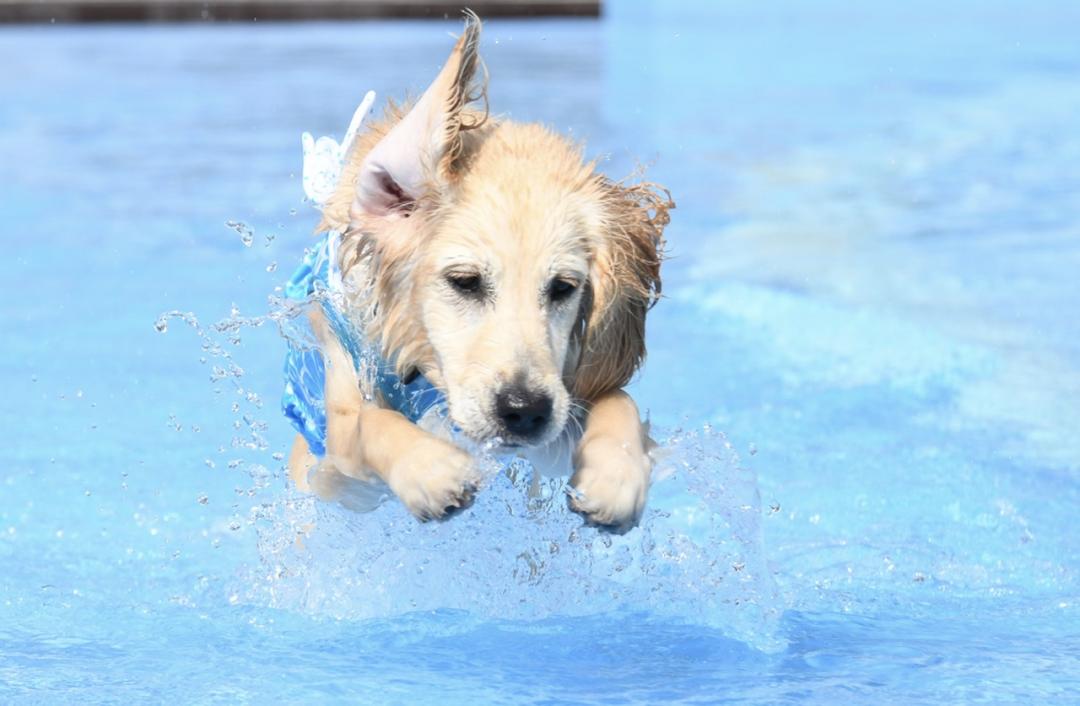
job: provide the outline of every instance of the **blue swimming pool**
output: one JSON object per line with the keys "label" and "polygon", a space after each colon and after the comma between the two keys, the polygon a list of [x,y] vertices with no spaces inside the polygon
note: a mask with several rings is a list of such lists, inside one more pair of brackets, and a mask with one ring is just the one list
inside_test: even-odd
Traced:
{"label": "blue swimming pool", "polygon": [[[317,218],[300,190],[300,132],[340,135],[367,88],[386,96],[421,89],[445,55],[455,22],[223,26],[0,28],[0,231],[9,254],[7,300],[1,305],[8,440],[0,469],[0,702],[753,703],[1080,702],[1080,139],[1080,9],[1067,1],[886,4],[784,2],[613,4],[604,20],[491,21],[484,36],[494,110],[548,123],[583,139],[612,175],[630,174],[640,162],[676,196],[663,300],[651,318],[649,364],[633,388],[663,444],[661,470],[643,527],[619,538],[598,534],[566,512],[557,484],[530,502],[521,489],[528,469],[494,476],[472,510],[446,524],[418,526],[394,503],[362,516],[290,494],[280,470],[292,432],[277,410],[284,343],[269,300],[300,258]],[[314,519],[318,530],[299,548],[294,529]]]}

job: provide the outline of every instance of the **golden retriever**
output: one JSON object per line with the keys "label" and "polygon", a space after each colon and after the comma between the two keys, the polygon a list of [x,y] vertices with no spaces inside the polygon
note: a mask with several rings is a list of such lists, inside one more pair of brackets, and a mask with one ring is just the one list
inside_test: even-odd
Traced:
{"label": "golden retriever", "polygon": [[[634,401],[623,389],[645,358],[645,316],[659,294],[663,235],[672,203],[666,191],[652,184],[618,184],[597,172],[595,163],[584,161],[579,147],[544,127],[494,118],[487,112],[486,79],[478,54],[481,23],[467,12],[464,31],[434,82],[411,107],[389,106],[384,115],[354,140],[336,190],[325,204],[320,229],[342,234],[335,257],[344,282],[344,313],[405,381],[422,374],[445,398],[451,424],[466,438],[521,452],[549,471],[561,448],[573,467],[569,502],[589,523],[623,531],[636,523],[645,504],[651,471],[647,434]],[[470,503],[479,480],[473,457],[449,439],[424,429],[390,406],[362,375],[322,312],[311,315],[325,365],[325,458],[315,460],[301,435],[290,456],[290,474],[297,486],[332,497],[345,483],[383,481],[417,519],[440,519]]]}

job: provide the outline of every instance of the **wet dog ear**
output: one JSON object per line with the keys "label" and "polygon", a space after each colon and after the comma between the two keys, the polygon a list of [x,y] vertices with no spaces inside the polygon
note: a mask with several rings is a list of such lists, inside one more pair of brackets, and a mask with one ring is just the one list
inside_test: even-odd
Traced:
{"label": "wet dog ear", "polygon": [[581,335],[579,362],[574,376],[573,393],[576,398],[592,402],[606,393],[626,386],[645,358],[645,320],[647,312],[659,297],[661,289],[660,266],[663,255],[663,231],[670,219],[668,213],[675,205],[666,189],[647,183],[628,186],[605,181],[602,185],[605,212],[601,238],[595,251]]}
{"label": "wet dog ear", "polygon": [[428,190],[442,186],[453,177],[457,160],[462,151],[462,131],[480,126],[486,117],[486,110],[478,116],[465,110],[467,104],[485,98],[485,84],[475,81],[480,63],[478,52],[481,24],[478,17],[470,11],[465,12],[465,30],[435,80],[409,111],[365,156],[357,176],[355,194],[349,217],[354,223],[365,216],[398,217],[407,215]]}

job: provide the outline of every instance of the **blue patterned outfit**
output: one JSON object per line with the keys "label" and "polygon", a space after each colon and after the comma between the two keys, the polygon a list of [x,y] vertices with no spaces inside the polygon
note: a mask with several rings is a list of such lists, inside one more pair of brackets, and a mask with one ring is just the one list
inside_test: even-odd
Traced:
{"label": "blue patterned outfit", "polygon": [[[341,289],[341,279],[336,259],[338,233],[331,232],[325,235],[305,256],[301,264],[285,286],[285,297],[298,302],[318,301],[331,328],[352,360],[358,375],[363,375],[360,364],[365,357],[374,373],[372,389],[376,390],[384,407],[396,410],[415,423],[430,410],[445,401],[443,395],[420,374],[406,384],[394,373],[394,366],[366,347],[355,328],[335,306],[328,294]],[[291,339],[285,361],[285,389],[282,400],[282,412],[305,439],[312,453],[320,457],[325,455],[326,421],[324,392],[325,380],[325,365],[321,351],[308,347],[301,347]]]}

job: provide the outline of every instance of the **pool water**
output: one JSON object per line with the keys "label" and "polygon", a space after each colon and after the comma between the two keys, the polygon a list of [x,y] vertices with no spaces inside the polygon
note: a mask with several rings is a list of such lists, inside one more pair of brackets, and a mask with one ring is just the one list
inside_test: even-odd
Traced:
{"label": "pool water", "polygon": [[[490,21],[483,35],[493,109],[519,119],[544,121],[584,141],[611,175],[631,174],[640,163],[676,196],[663,300],[650,318],[648,365],[631,389],[655,426],[660,473],[643,527],[618,538],[596,533],[566,511],[558,483],[530,501],[525,467],[493,474],[473,509],[448,523],[418,526],[393,502],[363,516],[292,494],[280,469],[293,433],[278,413],[284,322],[268,300],[300,259],[318,215],[301,197],[300,133],[340,135],[367,88],[384,97],[422,89],[444,58],[455,22],[215,26],[0,28],[0,227],[8,253],[8,298],[0,305],[7,403],[0,410],[9,438],[0,471],[0,700],[5,702],[746,703],[1080,702],[1080,143],[1080,9],[1067,2],[892,3],[856,8],[834,2],[612,4],[603,20]],[[317,528],[298,545],[297,527]]]}

